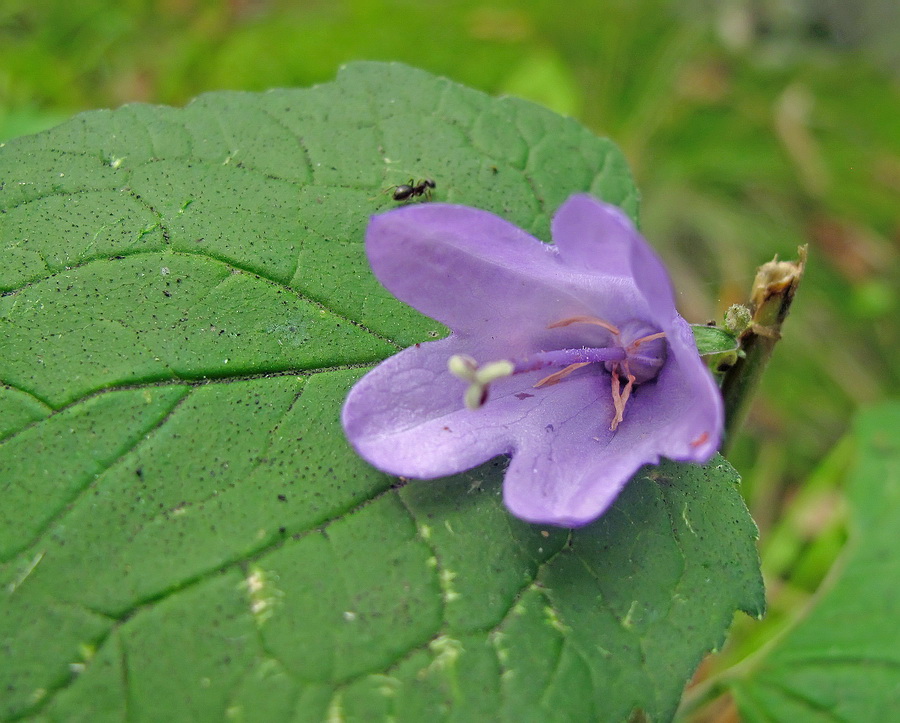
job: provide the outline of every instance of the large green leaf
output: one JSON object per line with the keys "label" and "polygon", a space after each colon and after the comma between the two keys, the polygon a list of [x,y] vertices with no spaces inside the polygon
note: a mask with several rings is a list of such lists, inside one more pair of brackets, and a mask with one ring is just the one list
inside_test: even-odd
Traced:
{"label": "large green leaf", "polygon": [[604,519],[573,534],[511,519],[499,500],[502,459],[450,480],[406,484],[372,470],[348,449],[337,419],[347,389],[371,364],[414,342],[440,336],[444,329],[393,299],[370,275],[360,241],[370,213],[395,204],[384,190],[411,177],[436,179],[436,199],[489,208],[547,240],[551,213],[573,191],[588,190],[635,213],[637,195],[619,151],[570,120],[512,98],[498,100],[400,65],[355,64],[333,83],[305,90],[210,94],[181,109],[138,105],[81,115],[56,129],[0,147],[0,466],[0,717],[51,720],[260,720],[381,719],[621,720],[639,708],[654,720],[668,718],[700,657],[722,641],[735,608],[758,614],[763,604],[752,525],[735,486],[736,474],[721,458],[705,467],[667,464],[640,472]]}
{"label": "large green leaf", "polygon": [[847,721],[853,723],[895,719],[900,707],[900,594],[900,562],[896,553],[900,512],[900,405],[896,401],[868,411],[858,418],[854,432],[857,442],[857,463],[847,491],[852,512],[852,535],[844,557],[801,621],[772,647],[763,650],[745,678],[738,678],[732,685],[741,711],[746,721]]}

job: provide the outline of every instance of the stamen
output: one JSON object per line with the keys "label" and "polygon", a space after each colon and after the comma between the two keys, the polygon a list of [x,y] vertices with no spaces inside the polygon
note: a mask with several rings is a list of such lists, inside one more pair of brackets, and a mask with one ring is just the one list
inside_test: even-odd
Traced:
{"label": "stamen", "polygon": [[585,315],[580,315],[566,318],[548,325],[548,329],[564,327],[577,323],[584,323],[598,325],[616,335],[620,334],[620,330],[615,326],[598,318]]}
{"label": "stamen", "polygon": [[634,350],[638,348],[641,344],[665,337],[665,332],[657,332],[657,333],[648,335],[635,340],[629,345],[628,350]]}
{"label": "stamen", "polygon": [[622,394],[622,398],[623,410],[630,397],[633,387],[635,381],[635,377],[629,374],[627,383],[625,389]]}
{"label": "stamen", "polygon": [[611,381],[613,404],[614,402],[615,415],[610,425],[610,431],[615,431],[617,427],[623,420],[625,407],[631,393],[636,378],[629,372],[626,362],[623,366],[628,380],[623,391],[620,392],[619,366],[617,365],[611,370]]}
{"label": "stamen", "polygon": [[624,406],[621,402],[620,391],[620,383],[618,375],[618,368],[616,365],[611,372],[611,386],[613,403],[614,403],[615,414],[610,426],[610,430],[614,431],[623,418]]}
{"label": "stamen", "polygon": [[533,388],[538,388],[544,386],[551,386],[556,384],[571,373],[580,368],[592,363],[593,362],[582,362],[571,364],[563,369],[558,371],[543,378],[533,385]]}

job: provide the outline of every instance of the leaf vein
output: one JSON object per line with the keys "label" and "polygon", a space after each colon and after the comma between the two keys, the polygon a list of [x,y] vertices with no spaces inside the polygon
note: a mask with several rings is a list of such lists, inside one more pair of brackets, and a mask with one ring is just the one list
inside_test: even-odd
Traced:
{"label": "leaf vein", "polygon": [[138,448],[144,443],[157,431],[161,428],[179,406],[191,395],[189,391],[176,400],[169,410],[152,426],[135,435],[130,444],[122,448],[112,457],[104,470],[96,474],[88,472],[85,476],[84,483],[78,488],[65,500],[60,503],[58,510],[44,521],[31,538],[11,551],[10,555],[0,560],[0,564],[6,564],[24,551],[35,546],[42,537],[65,516],[75,503],[104,478],[107,473],[112,469],[128,454]]}

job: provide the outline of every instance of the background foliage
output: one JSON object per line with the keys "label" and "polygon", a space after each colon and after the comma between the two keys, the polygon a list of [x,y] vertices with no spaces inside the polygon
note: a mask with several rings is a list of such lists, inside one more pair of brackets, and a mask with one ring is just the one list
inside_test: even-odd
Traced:
{"label": "background foliage", "polygon": [[572,0],[563,12],[549,0],[434,3],[361,0],[327,3],[257,1],[145,0],[80,2],[6,0],[0,8],[0,139],[42,129],[81,109],[115,106],[133,100],[180,104],[205,90],[303,86],[332,79],[339,64],[357,58],[402,60],[492,93],[515,93],[576,117],[622,146],[644,195],[641,216],[644,230],[673,269],[684,315],[702,322],[745,297],[755,266],[777,253],[789,257],[800,243],[811,244],[809,272],[733,462],[744,475],[744,490],[762,532],[763,564],[770,588],[770,616],[764,625],[737,631],[730,649],[705,671],[729,664],[776,633],[818,587],[846,539],[842,483],[855,447],[846,435],[854,410],[897,392],[900,366],[896,348],[900,342],[897,196],[900,192],[900,106],[895,3],[875,0],[842,11],[842,4],[793,1],[667,2],[660,0]]}

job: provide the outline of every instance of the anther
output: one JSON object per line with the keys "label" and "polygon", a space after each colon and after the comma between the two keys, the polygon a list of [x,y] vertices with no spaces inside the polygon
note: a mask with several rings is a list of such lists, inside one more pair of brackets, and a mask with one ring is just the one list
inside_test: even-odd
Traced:
{"label": "anther", "polygon": [[611,388],[615,412],[614,417],[610,425],[610,430],[615,431],[617,427],[623,420],[625,407],[631,393],[636,378],[628,370],[626,361],[622,366],[627,378],[627,382],[624,389],[620,391],[619,365],[615,366],[611,373]]}

